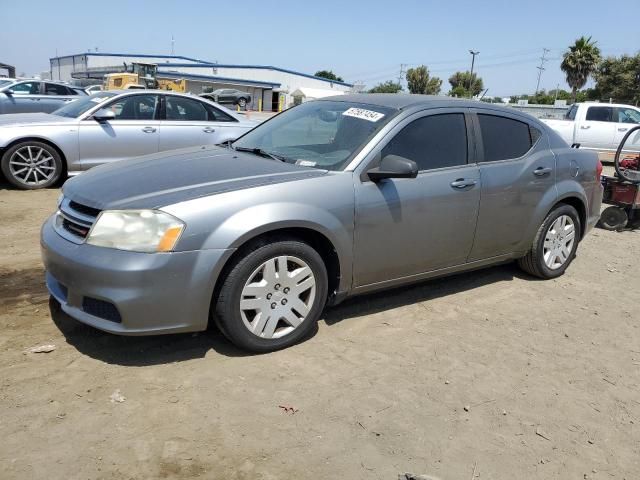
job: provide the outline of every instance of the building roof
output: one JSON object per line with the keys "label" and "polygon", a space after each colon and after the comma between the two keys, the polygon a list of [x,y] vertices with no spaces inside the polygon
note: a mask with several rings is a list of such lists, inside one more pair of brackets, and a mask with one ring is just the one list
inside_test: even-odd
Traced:
{"label": "building roof", "polygon": [[157,66],[187,67],[188,68],[201,67],[224,68],[257,69],[273,70],[305,77],[349,87],[353,87],[353,84],[339,81],[331,80],[321,77],[296,71],[268,65],[249,65],[227,64],[220,64],[199,59],[189,57],[173,55],[163,55],[124,53],[85,52],[72,55],[59,56],[50,58],[50,61],[78,56],[101,56],[153,58],[160,58],[174,60],[182,60],[191,63],[165,63]]}
{"label": "building roof", "polygon": [[278,83],[231,78],[210,75],[192,74],[178,72],[174,72],[162,70],[158,70],[158,77],[163,78],[168,77],[177,79],[182,78],[196,80],[213,81],[223,83],[266,88],[278,88],[282,84]]}

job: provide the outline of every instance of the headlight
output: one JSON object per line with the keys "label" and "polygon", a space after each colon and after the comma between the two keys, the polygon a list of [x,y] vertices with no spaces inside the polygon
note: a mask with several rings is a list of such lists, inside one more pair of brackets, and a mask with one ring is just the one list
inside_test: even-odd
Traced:
{"label": "headlight", "polygon": [[86,243],[93,245],[146,253],[172,251],[176,244],[185,226],[182,221],[164,212],[153,210],[129,210],[113,211],[105,210],[99,216],[87,238]]}

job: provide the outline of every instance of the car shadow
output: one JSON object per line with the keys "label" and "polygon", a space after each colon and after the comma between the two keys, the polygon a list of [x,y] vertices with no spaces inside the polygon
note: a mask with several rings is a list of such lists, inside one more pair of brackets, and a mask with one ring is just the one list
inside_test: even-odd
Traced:
{"label": "car shadow", "polygon": [[452,295],[502,281],[511,281],[515,278],[521,278],[530,281],[540,280],[522,272],[513,261],[501,265],[455,274],[445,277],[436,278],[417,283],[350,298],[337,306],[327,309],[324,315],[324,320],[327,325],[331,326],[354,317],[375,314],[384,311]]}
{"label": "car shadow", "polygon": [[[211,327],[205,332],[195,333],[148,336],[120,336],[103,332],[73,319],[63,312],[57,302],[52,299],[49,304],[52,319],[64,336],[67,342],[80,352],[92,358],[111,364],[140,367],[178,362],[205,357],[210,350],[227,357],[240,357],[256,355],[242,350],[232,345],[217,328]],[[523,273],[512,263],[449,277],[432,280],[410,286],[352,298],[335,307],[327,308],[320,321],[324,321],[328,326],[333,326],[349,319],[455,294],[500,281],[512,281],[514,277],[532,279]],[[316,327],[309,336],[314,336],[317,331]]]}

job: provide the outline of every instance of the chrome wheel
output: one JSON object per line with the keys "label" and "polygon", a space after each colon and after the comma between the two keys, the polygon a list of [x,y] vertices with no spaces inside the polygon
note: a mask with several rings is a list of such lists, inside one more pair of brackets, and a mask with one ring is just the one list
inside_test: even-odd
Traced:
{"label": "chrome wheel", "polygon": [[13,152],[9,160],[9,171],[15,180],[25,185],[34,186],[45,184],[51,180],[56,174],[56,164],[52,155],[44,148],[37,146],[31,146],[27,145]]}
{"label": "chrome wheel", "polygon": [[299,258],[291,256],[280,256],[267,260],[254,270],[245,284],[240,297],[240,311],[243,323],[250,332],[259,337],[267,339],[281,338],[289,334],[302,324],[312,308],[316,294],[316,279],[309,265]]}
{"label": "chrome wheel", "polygon": [[569,259],[574,246],[576,231],[575,224],[572,218],[567,215],[561,215],[553,222],[547,231],[543,246],[543,256],[546,266],[552,270],[560,269]]}

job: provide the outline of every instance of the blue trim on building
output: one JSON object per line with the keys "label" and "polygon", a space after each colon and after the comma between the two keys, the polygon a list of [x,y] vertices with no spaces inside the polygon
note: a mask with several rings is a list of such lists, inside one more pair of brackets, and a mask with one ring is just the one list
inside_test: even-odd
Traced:
{"label": "blue trim on building", "polygon": [[50,61],[58,59],[62,59],[75,57],[80,56],[103,56],[126,57],[154,58],[178,59],[191,61],[201,63],[208,63],[206,60],[190,58],[190,57],[171,55],[164,55],[142,54],[113,53],[93,52],[84,52],[82,53],[55,57],[49,58]]}
{"label": "blue trim on building", "polygon": [[196,67],[231,68],[254,69],[273,70],[291,74],[335,84],[349,87],[353,87],[353,84],[328,79],[300,72],[273,66],[259,65],[218,64],[198,59],[183,56],[139,54],[115,53],[87,52],[74,55],[69,55],[50,58],[50,62],[57,59],[71,58],[77,56],[104,56],[127,57],[154,58],[161,58],[192,61],[197,63],[167,63],[157,66]]}
{"label": "blue trim on building", "polygon": [[279,83],[275,83],[259,81],[253,81],[249,80],[224,77],[213,76],[194,74],[187,74],[179,72],[171,72],[159,71],[158,74],[159,77],[183,78],[196,80],[200,79],[205,80],[214,80],[223,83],[231,83],[249,86],[276,88],[282,85]]}

